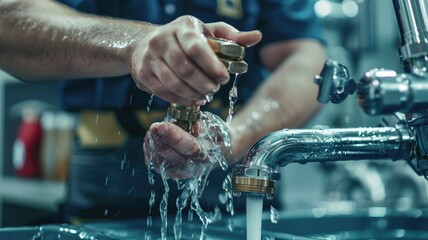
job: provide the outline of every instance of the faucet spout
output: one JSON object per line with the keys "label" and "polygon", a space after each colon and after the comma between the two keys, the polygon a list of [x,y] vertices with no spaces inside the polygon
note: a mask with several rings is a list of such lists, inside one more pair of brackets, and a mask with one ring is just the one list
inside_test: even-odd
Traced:
{"label": "faucet spout", "polygon": [[407,160],[411,159],[413,147],[415,143],[415,138],[408,128],[396,125],[396,127],[362,128],[327,129],[303,129],[289,130],[285,129],[269,134],[260,140],[249,150],[245,156],[242,164],[235,167],[232,172],[232,188],[235,194],[245,193],[267,197],[273,197],[276,191],[276,182],[280,179],[279,168],[294,162],[302,163],[313,162],[341,161],[350,160],[384,160],[389,159],[393,160],[402,159]]}

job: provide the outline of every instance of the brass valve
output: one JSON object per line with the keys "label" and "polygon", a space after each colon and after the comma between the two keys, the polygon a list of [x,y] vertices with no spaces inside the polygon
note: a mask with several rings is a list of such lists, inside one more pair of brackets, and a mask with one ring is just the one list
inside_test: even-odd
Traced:
{"label": "brass valve", "polygon": [[174,123],[186,131],[190,133],[192,133],[192,129],[193,123],[197,121],[200,117],[200,107],[198,106],[186,107],[187,106],[178,105],[174,103],[173,103],[168,107],[167,114],[168,119],[172,119],[176,120]]}
{"label": "brass valve", "polygon": [[229,40],[219,38],[209,37],[207,39],[210,46],[217,55],[222,62],[226,67],[229,72],[233,74],[241,74],[246,72],[248,68],[247,63],[243,59],[245,55],[245,47],[234,42]]}
{"label": "brass valve", "polygon": [[[247,63],[243,59],[245,55],[245,47],[234,42],[229,40],[211,37],[208,37],[207,40],[209,45],[219,58],[220,61],[224,64],[230,74],[241,74],[246,72],[248,68]],[[174,123],[190,133],[192,133],[192,129],[193,123],[197,121],[200,117],[200,107],[198,106],[187,107],[171,103],[167,111],[167,118],[176,120]]]}

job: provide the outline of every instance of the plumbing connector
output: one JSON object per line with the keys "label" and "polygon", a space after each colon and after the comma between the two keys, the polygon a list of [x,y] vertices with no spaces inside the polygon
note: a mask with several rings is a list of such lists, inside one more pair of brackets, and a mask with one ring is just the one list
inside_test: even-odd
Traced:
{"label": "plumbing connector", "polygon": [[[234,74],[242,74],[246,72],[248,68],[247,63],[243,59],[245,55],[245,46],[240,45],[233,41],[219,38],[209,37],[207,39],[209,45],[214,52],[218,57],[220,61],[224,64],[229,73]],[[192,127],[196,121],[200,118],[200,106],[194,106],[188,107],[171,103],[167,111],[167,120],[174,120],[174,123],[186,131],[192,134]]]}
{"label": "plumbing connector", "polygon": [[229,73],[236,74],[242,74],[246,72],[248,68],[248,64],[243,60],[245,55],[245,46],[240,45],[233,41],[225,39],[212,37],[208,37],[207,40],[209,45],[219,58],[220,60],[225,66]]}
{"label": "plumbing connector", "polygon": [[200,117],[200,107],[198,106],[194,106],[188,107],[172,103],[168,108],[167,111],[167,119],[170,120],[174,120],[174,123],[181,128],[186,131],[190,133],[193,133],[192,129],[193,125]]}
{"label": "plumbing connector", "polygon": [[265,166],[252,166],[238,165],[233,168],[232,173],[232,186],[233,194],[238,197],[242,194],[264,197],[268,199],[272,199],[275,195],[277,191],[277,183],[280,179],[281,175],[278,171],[270,169]]}

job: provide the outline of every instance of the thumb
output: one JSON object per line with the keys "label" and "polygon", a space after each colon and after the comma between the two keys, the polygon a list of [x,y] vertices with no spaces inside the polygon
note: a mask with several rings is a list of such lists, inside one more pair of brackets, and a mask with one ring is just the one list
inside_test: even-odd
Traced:
{"label": "thumb", "polygon": [[234,41],[241,45],[248,47],[252,46],[256,44],[261,40],[262,36],[261,32],[257,30],[251,31],[241,32],[232,26],[223,22],[217,22],[213,23],[205,24],[204,33],[208,36],[213,36],[230,40]]}

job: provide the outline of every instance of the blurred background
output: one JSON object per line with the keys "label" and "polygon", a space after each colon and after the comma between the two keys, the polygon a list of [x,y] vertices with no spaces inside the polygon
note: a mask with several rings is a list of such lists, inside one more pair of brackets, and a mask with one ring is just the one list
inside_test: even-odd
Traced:
{"label": "blurred background", "polygon": [[[75,118],[69,114],[58,110],[56,106],[57,93],[55,83],[39,83],[29,87],[0,70],[0,227],[28,225],[39,219],[55,219],[66,192],[65,179],[67,175],[71,138],[75,123]],[[282,169],[282,178],[278,195],[286,209],[305,209],[322,206],[339,208],[351,210],[359,207],[384,206],[398,209],[425,208],[427,204],[427,181],[413,173],[406,163],[398,161],[380,164],[362,161],[337,164],[325,164],[309,163],[304,165],[292,164]],[[402,67],[397,53],[400,42],[397,23],[391,1],[337,0],[318,0],[314,9],[323,22],[329,57],[347,66],[356,81],[362,77],[363,73],[373,68],[388,68],[402,73]],[[351,96],[339,105],[328,104],[307,124],[306,128],[325,126],[333,128],[377,126],[380,121],[380,117],[371,117],[364,114],[356,102],[356,96]],[[23,149],[30,149],[26,158],[22,154]]]}

